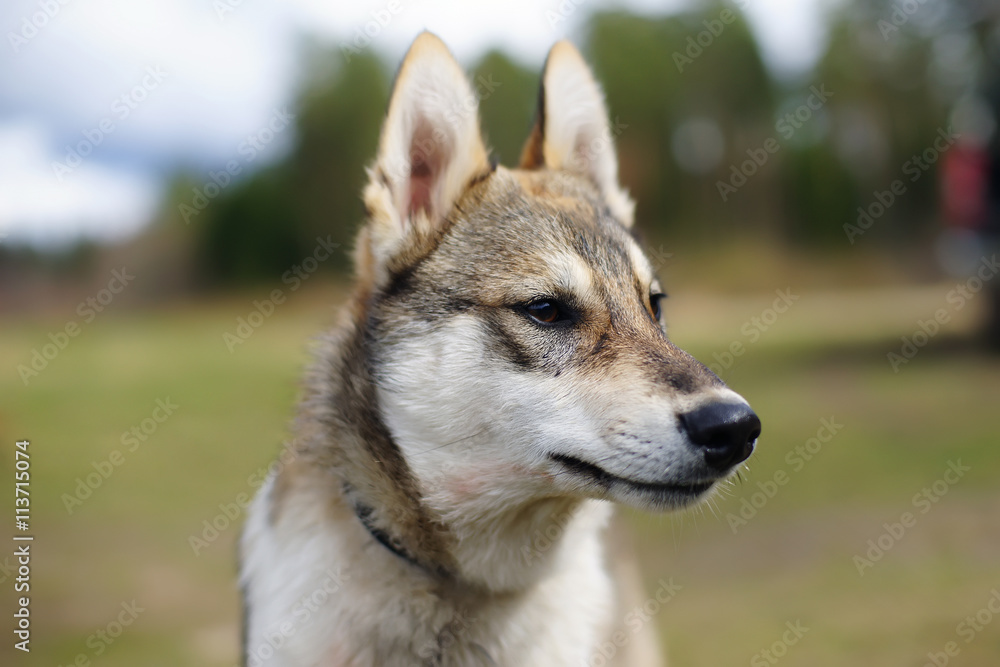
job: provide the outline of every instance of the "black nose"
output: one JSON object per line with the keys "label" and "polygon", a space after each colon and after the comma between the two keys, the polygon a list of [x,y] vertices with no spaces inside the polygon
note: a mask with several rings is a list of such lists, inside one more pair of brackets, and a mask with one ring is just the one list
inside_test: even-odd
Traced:
{"label": "black nose", "polygon": [[690,439],[694,444],[704,448],[706,463],[713,468],[722,471],[747,459],[753,451],[754,444],[761,431],[760,419],[748,406],[742,404],[717,402],[708,404],[693,411],[680,415],[680,420]]}

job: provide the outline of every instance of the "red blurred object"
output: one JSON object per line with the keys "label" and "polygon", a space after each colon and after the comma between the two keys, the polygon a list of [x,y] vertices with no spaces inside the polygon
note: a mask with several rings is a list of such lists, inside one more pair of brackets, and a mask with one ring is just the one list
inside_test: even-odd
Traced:
{"label": "red blurred object", "polygon": [[973,146],[960,143],[944,154],[941,175],[942,201],[945,223],[948,227],[981,230],[986,224],[988,212],[988,184],[989,156],[986,150]]}

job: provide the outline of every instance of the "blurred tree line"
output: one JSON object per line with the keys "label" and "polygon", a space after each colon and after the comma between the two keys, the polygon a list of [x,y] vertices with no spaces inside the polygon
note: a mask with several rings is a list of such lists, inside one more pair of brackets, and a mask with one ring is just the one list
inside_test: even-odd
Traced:
{"label": "blurred tree line", "polygon": [[[711,3],[680,15],[652,19],[617,11],[591,15],[578,42],[605,87],[621,163],[621,180],[637,200],[638,226],[655,242],[711,245],[749,238],[804,248],[851,249],[849,230],[902,172],[911,156],[925,152],[948,123],[949,109],[970,85],[966,70],[974,67],[979,38],[962,15],[961,3],[919,2],[917,12],[892,22],[893,2],[848,2],[835,13],[826,50],[815,69],[796,81],[776,80],[765,66],[752,33],[739,11],[730,5]],[[360,196],[375,149],[391,83],[392,67],[370,49],[349,58],[335,49],[312,51],[303,64],[309,75],[298,97],[295,145],[283,160],[229,184],[186,224],[178,208],[206,178],[178,177],[156,233],[188,239],[181,245],[192,248],[200,286],[275,279],[316,246],[316,237],[329,237],[345,250],[323,265],[339,271],[348,266],[353,237],[364,216]],[[469,72],[473,81],[483,81],[480,111],[486,136],[503,165],[515,166],[532,122],[541,63],[527,70],[502,52],[489,52]],[[936,182],[933,163],[865,230],[864,243],[881,246],[924,243],[936,223]],[[940,27],[953,35],[950,47]]]}

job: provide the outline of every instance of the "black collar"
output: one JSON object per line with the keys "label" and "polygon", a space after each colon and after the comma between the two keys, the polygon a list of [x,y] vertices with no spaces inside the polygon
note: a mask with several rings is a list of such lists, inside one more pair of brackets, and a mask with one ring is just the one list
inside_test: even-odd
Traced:
{"label": "black collar", "polygon": [[[445,578],[449,577],[449,573],[441,567],[435,568],[430,568],[421,563],[396,539],[383,530],[375,526],[372,520],[373,508],[360,503],[353,503],[352,507],[360,522],[375,540],[395,555],[409,564],[429,573],[435,573],[440,577]],[[493,666],[497,664],[483,647],[476,642],[470,645],[478,651],[487,664]]]}
{"label": "black collar", "polygon": [[356,502],[353,507],[355,513],[360,522],[375,540],[395,555],[410,564],[422,569],[426,569],[402,544],[399,540],[392,537],[386,532],[374,525],[372,518],[373,510],[371,507]]}

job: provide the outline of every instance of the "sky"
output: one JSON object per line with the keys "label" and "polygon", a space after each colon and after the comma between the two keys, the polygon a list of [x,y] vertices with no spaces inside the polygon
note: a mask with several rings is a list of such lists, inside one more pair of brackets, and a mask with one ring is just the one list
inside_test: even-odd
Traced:
{"label": "sky", "polygon": [[[258,166],[280,157],[290,143],[290,132],[265,130],[281,127],[298,81],[297,60],[303,34],[338,48],[348,44],[374,50],[396,62],[417,33],[427,28],[443,38],[460,62],[470,67],[483,52],[498,46],[525,65],[539,67],[553,41],[576,37],[590,12],[617,7],[656,17],[694,6],[693,0],[509,0],[502,2],[423,0],[377,0],[370,2],[308,0],[6,0],[0,11],[0,241],[59,247],[82,237],[105,241],[127,238],[148,223],[157,212],[167,178],[181,168],[201,173],[235,159]],[[809,70],[821,53],[826,38],[824,14],[835,0],[733,0],[731,6],[745,14],[759,39],[766,64],[780,77],[793,77]],[[255,147],[250,160],[247,142]]]}

